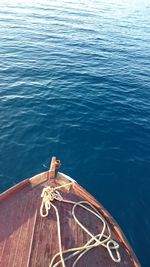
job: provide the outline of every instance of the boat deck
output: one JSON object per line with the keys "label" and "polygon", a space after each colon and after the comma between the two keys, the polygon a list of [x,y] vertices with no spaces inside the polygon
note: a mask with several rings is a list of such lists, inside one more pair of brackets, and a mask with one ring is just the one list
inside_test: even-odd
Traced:
{"label": "boat deck", "polygon": [[[48,172],[46,172],[31,179],[26,180],[18,185],[2,194],[0,200],[0,267],[48,267],[54,255],[59,252],[58,237],[58,228],[56,213],[54,208],[51,208],[48,216],[43,218],[40,214],[41,194],[44,186],[47,184]],[[119,245],[119,251],[121,258],[121,262],[117,263],[112,260],[106,248],[102,246],[97,247],[90,250],[81,257],[77,263],[76,267],[81,267],[85,266],[90,267],[116,267],[114,266],[123,267],[135,267],[140,266],[135,256],[115,221],[112,218],[98,202],[81,187],[76,183],[68,188],[62,188],[60,191],[63,199],[74,201],[88,201],[98,209],[105,218],[111,230],[113,240],[117,241]],[[58,210],[60,218],[61,239],[62,243],[62,250],[83,246],[91,237],[77,224],[72,215],[72,204],[54,200],[54,203]],[[94,235],[99,234],[102,230],[102,223],[97,217],[80,207],[76,207],[76,216],[85,227]],[[59,173],[56,179],[51,181],[51,185],[55,186],[64,183],[62,177]],[[65,261],[66,267],[71,267],[77,256]],[[57,266],[62,266],[62,264],[58,264]]]}

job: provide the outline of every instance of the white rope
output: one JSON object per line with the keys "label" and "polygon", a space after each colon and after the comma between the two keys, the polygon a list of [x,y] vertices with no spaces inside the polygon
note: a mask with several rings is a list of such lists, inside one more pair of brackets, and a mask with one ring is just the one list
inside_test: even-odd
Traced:
{"label": "white rope", "polygon": [[[44,217],[48,216],[49,211],[51,207],[52,206],[55,210],[56,215],[57,219],[58,243],[59,243],[59,253],[55,254],[50,263],[49,267],[56,267],[61,263],[63,267],[65,267],[65,261],[66,261],[76,256],[78,256],[71,267],[75,267],[77,263],[81,258],[82,256],[88,252],[91,248],[102,246],[106,248],[111,258],[114,262],[120,262],[121,260],[120,254],[119,251],[119,244],[115,241],[113,240],[111,236],[111,232],[108,224],[104,218],[95,207],[88,202],[86,201],[82,201],[76,202],[68,200],[63,199],[61,195],[58,190],[69,185],[70,185],[74,184],[72,182],[53,188],[49,186],[48,186],[43,189],[41,196],[43,198],[42,201],[40,211],[41,216]],[[72,210],[72,215],[77,224],[88,234],[91,238],[86,244],[80,247],[72,248],[62,251],[61,234],[60,224],[59,213],[57,208],[52,202],[54,199],[62,202],[71,204],[73,205]],[[75,213],[75,211],[77,207],[81,207],[81,208],[86,210],[96,216],[101,222],[103,226],[102,229],[101,233],[94,235],[80,222]],[[67,253],[71,253],[71,255],[64,257],[62,256],[66,254]],[[55,264],[54,261],[56,261],[57,257],[61,258]],[[106,236],[106,230],[108,234]],[[86,206],[88,205],[89,207]]]}
{"label": "white rope", "polygon": [[[58,227],[58,239],[59,243],[58,241],[59,245],[60,256],[61,262],[63,267],[65,267],[65,263],[63,257],[62,247],[61,240],[61,234],[60,227]],[[60,225],[59,214],[57,209],[56,206],[51,203],[52,207],[55,209],[57,220],[57,225],[61,226]]]}

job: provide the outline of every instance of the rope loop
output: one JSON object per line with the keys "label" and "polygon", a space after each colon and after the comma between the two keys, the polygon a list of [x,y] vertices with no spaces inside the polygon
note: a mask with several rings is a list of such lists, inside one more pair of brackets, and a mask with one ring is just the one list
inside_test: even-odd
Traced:
{"label": "rope loop", "polygon": [[[55,210],[57,219],[57,230],[58,234],[59,252],[55,254],[50,263],[49,267],[57,267],[61,263],[63,267],[65,267],[65,261],[72,258],[72,257],[77,256],[77,257],[72,266],[75,267],[77,263],[83,255],[93,248],[96,247],[102,246],[106,248],[112,260],[117,263],[121,261],[119,250],[119,245],[116,241],[112,239],[112,236],[110,228],[107,222],[100,212],[91,204],[89,202],[85,201],[73,202],[75,201],[67,200],[63,199],[63,198],[58,190],[69,185],[74,184],[71,182],[54,188],[50,186],[44,187],[41,195],[42,199],[40,210],[41,217],[47,217],[52,206]],[[53,200],[62,201],[73,205],[72,210],[72,215],[75,221],[83,230],[85,232],[89,235],[90,239],[87,243],[80,247],[72,248],[62,251],[61,237],[61,233],[60,220],[58,208],[54,205]],[[102,227],[101,233],[94,235],[84,226],[76,216],[75,211],[77,207],[79,207],[87,211],[97,217],[101,221]],[[63,257],[67,253],[72,253],[69,256]],[[56,261],[58,256],[61,260]]]}
{"label": "rope loop", "polygon": [[[109,253],[110,256],[114,262],[120,262],[121,260],[121,259],[118,249],[119,249],[119,245],[116,241],[112,240],[109,240],[107,243],[107,249]],[[117,254],[114,256],[113,252]]]}
{"label": "rope loop", "polygon": [[43,199],[42,198],[42,203],[40,209],[40,215],[43,217],[47,217],[50,209],[51,207],[51,202],[55,199],[59,201],[62,201],[63,199],[59,192],[60,191],[55,190],[55,188],[48,186],[44,188],[43,189],[41,196]]}

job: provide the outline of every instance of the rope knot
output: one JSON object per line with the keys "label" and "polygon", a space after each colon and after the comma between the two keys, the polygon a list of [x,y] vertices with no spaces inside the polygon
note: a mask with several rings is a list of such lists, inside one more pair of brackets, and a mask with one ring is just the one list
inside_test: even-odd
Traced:
{"label": "rope knot", "polygon": [[40,213],[42,217],[47,217],[50,209],[51,207],[51,202],[55,199],[59,201],[62,201],[63,199],[59,192],[60,191],[54,190],[56,189],[50,186],[46,186],[48,187],[43,188],[42,195],[41,193],[42,203],[40,209]]}

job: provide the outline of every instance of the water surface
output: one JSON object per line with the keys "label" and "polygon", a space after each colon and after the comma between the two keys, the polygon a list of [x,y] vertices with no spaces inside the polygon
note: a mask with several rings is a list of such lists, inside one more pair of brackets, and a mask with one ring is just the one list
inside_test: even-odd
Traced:
{"label": "water surface", "polygon": [[7,1],[0,1],[0,152],[0,190],[2,191],[22,180],[48,168],[51,156],[56,155],[62,162],[62,171],[74,178],[99,200],[109,211],[119,223],[137,255],[143,267],[150,267],[149,249],[150,245],[150,199],[149,195],[150,181],[150,88],[149,84],[150,70],[150,8],[149,1],[117,1],[113,0],[103,1],[79,1],[75,0],[53,1],[25,1],[17,0]]}

